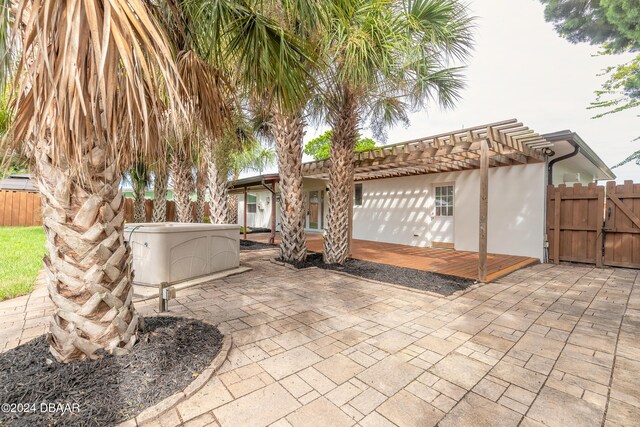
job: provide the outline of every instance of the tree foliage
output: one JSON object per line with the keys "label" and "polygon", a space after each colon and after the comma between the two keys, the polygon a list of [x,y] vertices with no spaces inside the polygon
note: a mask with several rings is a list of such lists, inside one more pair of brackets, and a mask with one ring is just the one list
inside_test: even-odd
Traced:
{"label": "tree foliage", "polygon": [[232,179],[237,180],[241,173],[247,171],[254,170],[261,174],[266,169],[272,166],[276,163],[276,153],[272,147],[266,147],[256,139],[251,140],[249,145],[242,150],[232,152],[230,158],[230,167],[232,174]]}
{"label": "tree foliage", "polygon": [[632,20],[633,15],[631,11],[635,10],[636,22],[640,4],[639,0],[540,0],[545,6],[545,19],[553,24],[558,33],[573,43],[579,43],[584,42],[596,45],[606,45],[607,49],[612,49],[618,51],[622,51],[632,48],[637,50],[640,46],[640,38],[633,38]]}
{"label": "tree foliage", "polygon": [[[545,19],[553,23],[558,33],[573,43],[584,42],[603,47],[601,54],[610,54],[640,51],[640,0],[540,0],[545,6]],[[593,117],[598,118],[611,114],[640,107],[640,54],[624,64],[607,67],[601,75],[608,77],[600,89],[595,91],[596,99],[588,108],[603,111]],[[640,150],[626,158],[619,166],[635,160],[640,165]]]}
{"label": "tree foliage", "polygon": [[[329,130],[308,142],[307,143],[304,148],[304,153],[312,157],[316,160],[321,160],[328,159],[330,155],[331,140],[333,131]],[[376,142],[370,138],[358,138],[356,143],[355,152],[361,152],[369,150],[376,146]]]}
{"label": "tree foliage", "polygon": [[[587,42],[594,45],[601,45],[603,49],[602,54],[620,53],[640,50],[640,0],[540,0],[545,6],[545,17],[547,21],[553,22],[558,33],[573,43]],[[640,99],[640,74],[638,66],[640,55],[633,60],[624,64],[607,68],[603,74],[610,76],[601,89],[596,92],[597,100],[592,104],[592,108],[613,108],[597,117],[636,106],[628,100]],[[605,100],[607,95],[611,95],[613,100]]]}

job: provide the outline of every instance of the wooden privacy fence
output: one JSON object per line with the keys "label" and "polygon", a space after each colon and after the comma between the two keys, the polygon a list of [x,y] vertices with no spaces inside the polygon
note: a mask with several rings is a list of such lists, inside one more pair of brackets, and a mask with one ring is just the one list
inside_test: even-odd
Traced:
{"label": "wooden privacy fence", "polygon": [[[36,192],[14,191],[8,191],[0,190],[0,226],[35,226],[42,225],[41,201],[40,194]],[[133,199],[125,199],[125,220],[128,222],[133,222]],[[176,213],[174,201],[167,201],[167,222],[175,221]],[[153,204],[153,200],[145,200],[146,221],[150,222],[152,217]],[[207,203],[205,206],[205,216],[209,216],[209,207]],[[195,221],[195,203],[192,203],[192,210]]]}
{"label": "wooden privacy fence", "polygon": [[640,184],[635,184],[631,181],[625,181],[624,185],[618,185],[614,182],[608,182],[605,187],[594,184],[585,185],[577,184],[571,187],[561,185],[557,187],[549,186],[547,193],[547,237],[549,244],[549,260],[556,263],[564,261],[591,263],[599,267],[603,265],[634,268],[640,268]]}
{"label": "wooden privacy fence", "polygon": [[[125,222],[133,222],[134,214],[134,200],[129,198],[125,199]],[[167,201],[166,220],[168,222],[172,222],[176,221],[176,216],[175,201]],[[145,200],[145,204],[146,222],[151,222],[153,207],[153,200]],[[192,213],[194,221],[196,216],[196,203],[192,201]],[[210,212],[208,202],[205,206],[205,216],[209,216]]]}
{"label": "wooden privacy fence", "polygon": [[0,226],[36,226],[42,224],[41,209],[41,201],[40,194],[36,192],[18,191],[10,191],[0,190]]}

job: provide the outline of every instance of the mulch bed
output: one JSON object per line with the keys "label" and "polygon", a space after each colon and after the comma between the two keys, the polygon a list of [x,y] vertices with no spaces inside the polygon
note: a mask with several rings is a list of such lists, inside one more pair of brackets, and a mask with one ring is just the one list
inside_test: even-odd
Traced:
{"label": "mulch bed", "polygon": [[336,264],[324,264],[321,253],[309,253],[305,262],[288,263],[297,268],[317,267],[329,270],[339,271],[360,277],[426,291],[430,291],[447,297],[457,291],[463,290],[474,283],[473,280],[418,270],[353,259],[347,260],[344,266]]}
{"label": "mulch bed", "polygon": [[13,407],[27,412],[17,413],[7,412],[5,405],[0,413],[0,425],[21,426],[59,425],[92,426],[115,425],[133,417],[162,400],[186,388],[204,369],[208,368],[221,349],[223,336],[216,327],[196,320],[172,317],[145,317],[145,330],[139,333],[139,341],[130,354],[116,357],[107,354],[101,360],[62,364],[55,361],[49,352],[45,335],[4,353],[0,353],[0,404],[27,404],[28,408]]}
{"label": "mulch bed", "polygon": [[248,240],[240,239],[240,250],[244,251],[247,250],[254,250],[269,249],[278,248],[280,245],[259,242]]}

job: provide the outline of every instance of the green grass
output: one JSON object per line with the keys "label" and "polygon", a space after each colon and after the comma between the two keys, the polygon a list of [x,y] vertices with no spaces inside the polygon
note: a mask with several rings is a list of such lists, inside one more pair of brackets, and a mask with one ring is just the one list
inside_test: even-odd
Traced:
{"label": "green grass", "polygon": [[42,227],[0,227],[0,301],[29,293],[32,289],[39,270],[42,268],[42,259],[45,252],[45,236]]}

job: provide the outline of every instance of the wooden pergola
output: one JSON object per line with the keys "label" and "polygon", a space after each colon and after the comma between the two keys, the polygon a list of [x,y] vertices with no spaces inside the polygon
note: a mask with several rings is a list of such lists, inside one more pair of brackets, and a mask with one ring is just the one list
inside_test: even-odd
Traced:
{"label": "wooden pergola", "polygon": [[[508,120],[460,130],[371,149],[354,155],[355,176],[356,181],[403,176],[476,169],[480,169],[480,154],[482,142],[487,142],[490,167],[504,166],[544,161],[546,150],[554,144],[515,119]],[[311,178],[328,179],[328,171],[330,159],[304,163],[303,168],[303,176]]]}
{"label": "wooden pergola", "polygon": [[[544,162],[554,144],[515,119],[503,121],[413,140],[396,144],[371,149],[354,155],[355,180],[360,181],[396,177],[476,169],[480,169],[479,249],[479,279],[485,282],[487,275],[487,227],[488,205],[488,171],[490,167],[495,167]],[[303,175],[310,178],[327,179],[331,160],[327,159],[303,164]]]}

